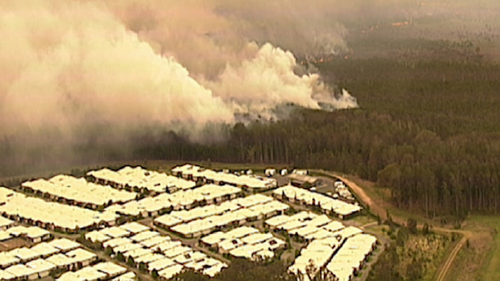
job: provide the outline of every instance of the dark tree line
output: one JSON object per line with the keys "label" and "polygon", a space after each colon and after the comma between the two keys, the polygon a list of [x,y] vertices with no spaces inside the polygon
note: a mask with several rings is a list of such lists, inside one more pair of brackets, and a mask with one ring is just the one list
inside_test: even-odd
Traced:
{"label": "dark tree line", "polygon": [[[461,217],[469,211],[497,213],[500,209],[500,78],[500,66],[492,63],[471,61],[370,58],[349,61],[340,58],[322,66],[324,77],[353,92],[360,102],[360,109],[329,112],[301,109],[294,110],[288,119],[274,122],[254,122],[247,124],[223,125],[206,130],[202,133],[211,141],[192,142],[186,134],[156,128],[139,131],[126,138],[125,143],[94,141],[88,138],[71,148],[71,158],[94,165],[100,161],[158,159],[185,161],[207,161],[249,163],[286,164],[304,168],[319,168],[353,174],[375,182],[380,186],[390,188],[394,203],[400,207],[423,212],[429,216],[454,214]],[[66,164],[70,159],[63,149],[50,148],[49,152],[41,148],[23,153],[21,158],[17,152],[15,140],[4,137],[0,142],[0,175],[4,176],[30,170],[37,166],[46,167],[53,157]],[[327,73],[335,73],[337,77],[330,77]]]}

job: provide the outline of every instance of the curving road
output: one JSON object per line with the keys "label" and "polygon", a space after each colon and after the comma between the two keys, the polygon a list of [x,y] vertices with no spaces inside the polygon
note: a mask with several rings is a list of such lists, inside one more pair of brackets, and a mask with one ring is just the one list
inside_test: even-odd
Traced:
{"label": "curving road", "polygon": [[[386,208],[380,204],[374,203],[374,200],[366,194],[366,192],[358,185],[352,181],[336,173],[326,171],[322,170],[314,170],[314,172],[318,172],[328,176],[336,178],[344,182],[351,190],[357,197],[357,198],[363,202],[365,206],[370,208],[370,212],[378,216],[382,219],[387,219],[386,214]],[[434,227],[433,230],[435,231],[447,233],[459,233],[463,235],[460,241],[456,245],[443,264],[438,270],[439,270],[436,281],[441,281],[445,280],[445,278],[458,253],[465,243],[468,237],[469,237],[473,234],[469,231],[455,230],[448,229],[446,228]],[[401,225],[405,225],[407,221],[407,218],[391,215],[391,219],[396,223]],[[423,226],[419,224],[420,227]]]}

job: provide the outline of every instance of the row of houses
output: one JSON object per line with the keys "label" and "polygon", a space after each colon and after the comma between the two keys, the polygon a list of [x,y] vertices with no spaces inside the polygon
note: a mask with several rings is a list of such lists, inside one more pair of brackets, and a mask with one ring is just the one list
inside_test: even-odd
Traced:
{"label": "row of houses", "polygon": [[23,247],[0,253],[0,280],[32,280],[47,277],[53,271],[66,271],[79,269],[89,265],[97,260],[97,256],[93,253],[81,248],[81,245],[73,241],[63,238],[53,240],[49,242],[42,242],[30,248]]}
{"label": "row of houses", "polygon": [[345,242],[330,261],[326,267],[326,269],[330,272],[340,281],[351,281],[357,273],[363,268],[368,258],[373,252],[377,245],[377,240],[374,236],[367,234],[358,234],[346,240]]}
{"label": "row of houses", "polygon": [[280,214],[289,209],[289,206],[262,194],[255,194],[243,198],[239,198],[225,202],[219,205],[199,207],[188,211],[176,211],[162,216],[155,219],[154,222],[158,226],[169,229],[186,237],[193,238],[208,234],[216,230],[220,230],[228,226],[239,226],[248,222],[269,217]]}
{"label": "row of houses", "polygon": [[201,205],[209,205],[223,202],[240,196],[242,192],[240,188],[227,185],[220,186],[218,185],[209,184],[193,189],[179,191],[171,194],[165,193],[152,197],[147,197],[138,201],[134,201],[121,205],[113,205],[107,208],[106,211],[122,215],[131,216],[154,217],[166,212],[173,210],[188,210]]}
{"label": "row of houses", "polygon": [[360,212],[362,209],[359,205],[348,203],[328,196],[320,193],[314,192],[301,188],[289,185],[275,189],[273,192],[273,196],[281,200],[287,201],[298,204],[309,206],[315,206],[320,208],[324,213],[337,216],[341,219],[346,219]]}
{"label": "row of houses", "polygon": [[172,170],[173,175],[189,180],[197,182],[213,183],[218,185],[227,184],[246,189],[257,190],[263,190],[277,187],[277,180],[270,178],[266,178],[253,175],[238,175],[230,173],[227,171],[216,171],[189,164],[175,167]]}
{"label": "row of houses", "polygon": [[305,248],[301,249],[299,256],[295,260],[293,264],[288,268],[288,271],[296,275],[302,277],[299,279],[306,281],[314,280],[314,279],[317,274],[328,262],[341,244],[339,240],[334,237],[329,237],[327,238],[315,240],[308,244]]}
{"label": "row of houses", "polygon": [[105,186],[87,182],[85,179],[64,175],[58,175],[48,180],[42,179],[21,183],[22,190],[36,194],[52,200],[61,202],[69,205],[73,205],[95,209],[117,203],[124,203],[136,199],[137,193],[125,191],[115,189],[109,186]]}
{"label": "row of houses", "polygon": [[111,262],[101,262],[92,266],[88,266],[78,270],[74,271],[67,272],[61,275],[56,281],[88,281],[109,280],[113,281],[124,280],[136,280],[136,276],[134,272],[129,272],[126,268]]}
{"label": "row of houses", "polygon": [[302,241],[309,242],[322,239],[334,237],[340,241],[344,239],[360,233],[362,232],[362,230],[353,226],[345,227],[341,222],[332,220],[327,215],[320,215],[307,211],[303,211],[290,216],[284,215],[276,216],[265,221],[265,226],[274,231],[283,231],[292,237]]}
{"label": "row of houses", "polygon": [[195,182],[182,179],[177,177],[154,171],[147,170],[139,166],[133,168],[128,166],[116,171],[105,168],[100,170],[91,171],[86,174],[88,180],[99,184],[108,185],[118,189],[125,189],[142,191],[146,189],[151,192],[158,193],[173,193],[179,190],[186,190],[194,188],[197,184]]}
{"label": "row of houses", "polygon": [[190,269],[212,277],[219,273],[222,269],[227,267],[227,264],[212,258],[199,251],[194,250],[190,247],[183,245],[180,241],[173,239],[169,236],[163,236],[158,232],[146,226],[135,223],[128,223],[121,226],[103,229],[98,231],[94,231],[86,234],[85,238],[94,243],[101,243],[104,248],[112,248],[116,256],[119,253],[126,258],[132,257],[137,266],[143,262],[149,272],[156,270],[161,278],[167,280],[186,269]]}
{"label": "row of houses", "polygon": [[258,230],[252,227],[242,226],[226,232],[219,231],[206,236],[200,240],[200,244],[209,248],[222,254],[228,254],[232,256],[254,260],[257,259],[269,259],[274,257],[276,250],[285,249],[287,245],[285,241],[274,237],[271,233],[262,233]]}
{"label": "row of houses", "polygon": [[0,187],[0,214],[12,220],[32,225],[51,230],[55,230],[63,232],[74,232],[78,230],[89,230],[98,227],[98,225],[113,225],[118,217],[115,213],[107,212],[100,212],[75,206],[71,206],[54,202],[48,202],[39,198],[27,196],[4,187]]}
{"label": "row of houses", "polygon": [[[37,227],[31,226],[27,227],[23,226],[11,226],[10,228],[6,229],[0,231],[0,242],[6,242],[12,239],[17,238],[22,238],[27,240],[32,243],[39,243],[43,241],[49,240],[51,237],[51,233],[44,229]],[[5,218],[0,217],[2,221]]]}
{"label": "row of houses", "polygon": [[326,269],[325,274],[332,275],[335,280],[342,281],[348,281],[352,280],[359,270],[363,268],[368,258],[377,246],[377,239],[372,235],[360,233],[349,237],[339,242],[336,238],[327,238],[312,241],[307,247],[301,250],[300,254],[288,270],[305,281],[313,280],[322,269]]}

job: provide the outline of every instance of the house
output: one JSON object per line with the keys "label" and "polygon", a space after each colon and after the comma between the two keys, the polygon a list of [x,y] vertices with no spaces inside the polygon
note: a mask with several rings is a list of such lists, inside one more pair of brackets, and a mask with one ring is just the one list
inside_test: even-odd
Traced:
{"label": "house", "polygon": [[51,256],[45,260],[55,265],[57,269],[65,270],[69,271],[75,269],[77,265],[75,261],[71,258],[65,255],[65,254],[60,253]]}
{"label": "house", "polygon": [[138,243],[149,239],[155,237],[160,236],[160,233],[155,231],[152,231],[148,230],[135,235],[129,238],[132,240]]}
{"label": "house", "polygon": [[14,255],[16,254],[9,252],[0,252],[0,268],[4,269],[5,268],[9,267],[9,266],[17,264],[21,262],[21,260]]}
{"label": "house", "polygon": [[30,248],[30,250],[39,253],[42,258],[46,258],[51,256],[60,252],[60,250],[58,249],[46,242],[42,242],[42,243],[36,245]]}
{"label": "house", "polygon": [[52,241],[48,242],[49,245],[54,247],[54,248],[58,249],[63,253],[76,249],[80,247],[80,244],[77,243],[71,240],[64,238],[60,238]]}
{"label": "house", "polygon": [[161,254],[155,253],[151,253],[139,257],[136,259],[135,260],[136,264],[143,263],[147,264],[146,265],[152,262],[165,258],[165,256]]}
{"label": "house", "polygon": [[26,262],[37,259],[37,258],[41,257],[41,254],[38,253],[29,249],[30,248],[21,247],[23,248],[18,248],[10,251],[11,254],[17,258],[22,262]]}
{"label": "house", "polygon": [[133,235],[137,234],[141,232],[149,230],[150,228],[139,223],[135,222],[129,222],[118,227],[127,231]]}
{"label": "house", "polygon": [[240,240],[238,239],[226,239],[228,240],[224,240],[219,243],[218,246],[219,253],[223,254],[227,254],[228,253],[232,250],[245,244]]}
{"label": "house", "polygon": [[0,216],[0,230],[5,230],[14,225],[14,223],[13,221],[6,218]]}
{"label": "house", "polygon": [[38,278],[43,278],[49,276],[51,270],[55,269],[56,267],[55,265],[43,259],[38,259],[25,264],[25,265],[33,270],[33,273],[36,273],[38,276]]}
{"label": "house", "polygon": [[128,272],[115,278],[110,281],[136,281],[137,279],[137,277],[135,273],[131,272]]}
{"label": "house", "polygon": [[75,280],[96,281],[107,279],[107,275],[104,273],[98,270],[93,267],[85,267],[75,272],[76,276],[77,277],[71,280]]}
{"label": "house", "polygon": [[96,231],[89,232],[84,235],[85,239],[90,241],[93,243],[102,243],[111,239],[111,237],[99,231],[95,230]]}
{"label": "house", "polygon": [[15,276],[3,270],[0,270],[0,280],[4,280],[8,281],[13,280],[16,278]]}
{"label": "house", "polygon": [[66,253],[67,256],[72,259],[76,263],[78,268],[80,268],[85,267],[89,265],[93,262],[97,260],[97,256],[93,253],[83,249],[79,248]]}
{"label": "house", "polygon": [[179,246],[175,247],[163,252],[163,253],[165,257],[173,259],[174,258],[185,253],[192,251],[193,250],[189,247],[181,245],[182,246]]}
{"label": "house", "polygon": [[183,266],[178,264],[171,266],[164,269],[158,272],[160,277],[160,280],[168,280],[175,276],[183,271]]}
{"label": "house", "polygon": [[25,265],[21,264],[17,264],[5,269],[5,272],[9,273],[15,277],[15,280],[21,280],[25,279],[32,280],[38,279],[38,273]]}
{"label": "house", "polygon": [[157,236],[141,241],[140,244],[147,248],[152,248],[157,245],[161,244],[165,242],[171,241],[171,238],[168,236]]}
{"label": "house", "polygon": [[148,269],[151,273],[153,270],[157,270],[158,272],[166,268],[178,264],[172,260],[172,259],[164,257],[164,258],[148,263]]}
{"label": "house", "polygon": [[106,279],[107,278],[113,278],[123,274],[127,272],[127,269],[114,263],[110,262],[102,262],[93,266],[93,268],[107,275]]}

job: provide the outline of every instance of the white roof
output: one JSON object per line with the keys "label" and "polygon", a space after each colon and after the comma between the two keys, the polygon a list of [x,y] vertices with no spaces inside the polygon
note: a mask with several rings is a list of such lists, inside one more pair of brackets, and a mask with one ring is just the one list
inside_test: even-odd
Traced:
{"label": "white roof", "polygon": [[182,246],[179,246],[175,247],[163,252],[164,256],[169,258],[173,258],[184,253],[188,252],[192,250],[190,247],[181,245]]}
{"label": "white roof", "polygon": [[56,280],[59,281],[85,281],[85,279],[84,279],[77,274],[76,272],[70,272],[72,271],[64,273]]}
{"label": "white roof", "polygon": [[37,258],[41,256],[40,254],[27,248],[23,247],[22,248],[18,248],[10,251],[11,254],[23,261],[29,260]]}
{"label": "white roof", "polygon": [[306,225],[306,226],[299,228],[294,229],[289,232],[291,234],[295,234],[301,237],[305,237],[319,231],[321,229],[313,226]]}
{"label": "white roof", "polygon": [[114,252],[118,253],[119,252],[123,253],[126,252],[136,249],[144,247],[140,244],[136,244],[138,243],[129,242],[131,243],[122,244],[118,246],[114,247],[113,248]]}
{"label": "white roof", "polygon": [[135,273],[131,272],[128,272],[124,274],[113,279],[111,280],[114,281],[135,281],[138,279],[136,279],[137,277]]}
{"label": "white roof", "polygon": [[82,178],[75,178],[71,176],[63,175],[59,175],[47,180],[41,179],[29,182],[22,183],[22,187],[27,187],[44,193],[48,193],[59,197],[77,201],[80,202],[90,203],[96,205],[104,205],[110,202],[125,202],[133,200],[137,197],[136,193],[115,189],[109,186],[104,186],[91,183]]}
{"label": "white roof", "polygon": [[125,237],[131,234],[130,232],[122,228],[114,226],[114,227],[105,228],[99,231],[101,233],[113,238]]}
{"label": "white roof", "polygon": [[241,226],[230,231],[226,232],[226,237],[231,238],[239,238],[247,236],[251,234],[259,233],[260,232],[256,229],[252,227],[245,226]]}
{"label": "white roof", "polygon": [[205,254],[198,251],[191,251],[180,255],[174,258],[175,261],[181,264],[185,264],[193,261],[196,262],[202,261],[207,257]]}
{"label": "white roof", "polygon": [[244,245],[240,247],[238,247],[230,251],[230,254],[237,257],[242,257],[244,258],[251,259],[254,254],[265,249],[265,246],[261,244],[258,244],[254,245]]}
{"label": "white roof", "polygon": [[[72,229],[89,227],[96,223],[100,223],[104,221],[113,221],[116,219],[116,215],[112,215],[105,213],[100,213],[95,211],[74,206],[69,206],[64,204],[53,202],[48,202],[42,199],[34,197],[28,197],[20,193],[8,191],[9,197],[1,197],[8,193],[4,191],[0,191],[0,202],[5,203],[0,205],[0,212],[6,213],[10,215],[16,215],[24,218],[31,219],[36,222],[50,223],[56,226],[64,228]],[[30,206],[30,208],[25,208],[25,206]],[[35,231],[30,235],[35,235]],[[42,231],[36,230],[40,233]]]}
{"label": "white roof", "polygon": [[44,229],[38,228],[40,227],[31,226],[27,227],[23,226],[15,226],[6,230],[6,232],[10,233],[11,235],[18,236],[24,235],[32,239],[42,237],[46,235],[50,234],[50,232]]}
{"label": "white roof", "polygon": [[243,245],[245,244],[240,240],[238,239],[228,239],[219,243],[219,248],[224,250],[226,251],[230,251]]}
{"label": "white roof", "polygon": [[93,266],[93,268],[110,276],[115,276],[127,272],[127,269],[114,263],[110,262],[102,262]]}
{"label": "white roof", "polygon": [[17,277],[8,272],[3,270],[0,270],[0,280],[10,280],[15,278]]}
{"label": "white roof", "polygon": [[334,232],[338,231],[346,227],[341,223],[337,221],[332,221],[332,222],[322,227],[324,229],[329,231]]}
{"label": "white roof", "polygon": [[111,239],[111,237],[101,232],[96,230],[96,231],[89,232],[85,234],[85,238],[93,242],[103,242],[107,241]]}
{"label": "white roof", "polygon": [[169,279],[182,272],[183,268],[183,266],[178,264],[166,268],[158,272],[160,276],[168,280]]}
{"label": "white roof", "polygon": [[348,238],[354,236],[354,235],[362,233],[362,230],[356,227],[352,226],[349,226],[336,232],[333,234],[341,236],[343,238]]}
{"label": "white roof", "polygon": [[58,253],[61,251],[59,249],[46,242],[42,242],[42,243],[36,245],[29,249],[38,253],[42,256],[46,256]]}
{"label": "white roof", "polygon": [[160,254],[156,253],[152,253],[148,254],[141,256],[136,259],[135,260],[136,263],[144,262],[144,263],[148,264],[150,263],[164,258],[164,256]]}
{"label": "white roof", "polygon": [[53,255],[45,260],[59,267],[61,267],[69,265],[74,263],[74,260],[64,254],[60,253],[61,254],[57,254]]}
{"label": "white roof", "polygon": [[73,250],[65,254],[76,262],[82,262],[90,260],[96,258],[97,256],[93,253],[83,249],[79,248],[80,249]]}
{"label": "white roof", "polygon": [[127,238],[120,237],[122,238],[117,238],[109,240],[103,243],[103,247],[106,248],[109,246],[113,248],[114,248],[121,245],[133,243],[133,242],[131,239]]}
{"label": "white roof", "polygon": [[217,231],[202,238],[201,241],[210,245],[218,244],[221,241],[226,239],[226,234],[220,231]]}
{"label": "white roof", "polygon": [[134,234],[136,234],[150,229],[150,228],[146,226],[136,222],[131,222],[118,226],[122,229],[126,230],[131,233]]}
{"label": "white roof", "polygon": [[159,192],[165,192],[166,188],[175,187],[182,189],[186,189],[193,188],[196,184],[196,183],[158,172],[146,170],[141,167],[136,167],[132,168],[127,166],[116,172],[108,169],[103,169],[96,171],[92,171],[87,174],[95,177],[96,178],[120,184],[124,186],[127,185],[140,188],[147,188],[152,191]]}
{"label": "white roof", "polygon": [[165,214],[165,215],[159,217],[154,220],[154,221],[169,227],[176,225],[182,222],[182,220],[173,216],[169,214]]}
{"label": "white roof", "polygon": [[156,236],[142,241],[139,243],[148,248],[150,248],[154,246],[171,240],[172,239],[168,236]]}
{"label": "white roof", "polygon": [[91,281],[104,279],[106,276],[106,274],[92,267],[85,267],[75,272],[78,278],[82,278],[80,279]]}
{"label": "white roof", "polygon": [[8,252],[0,252],[0,266],[4,267],[5,266],[18,263],[20,262],[20,259],[16,257],[15,257],[14,253]]}
{"label": "white roof", "polygon": [[287,185],[279,188],[273,191],[273,193],[279,195],[283,195],[283,194],[289,198],[293,198],[304,202],[309,205],[315,204],[320,206],[322,209],[335,212],[341,215],[348,215],[360,211],[362,207],[336,199],[330,197],[325,195],[300,188],[291,185]]}
{"label": "white roof", "polygon": [[151,270],[155,269],[158,271],[170,266],[176,265],[176,263],[171,259],[165,257],[161,259],[159,259],[157,260],[148,264],[148,269]]}
{"label": "white roof", "polygon": [[156,236],[160,236],[160,233],[159,233],[155,231],[145,231],[131,237],[131,240],[138,242],[139,242],[152,238]]}
{"label": "white roof", "polygon": [[271,239],[273,238],[273,235],[269,233],[255,233],[248,236],[241,238],[241,239],[244,243],[252,245],[257,244],[261,244],[261,243]]}
{"label": "white roof", "polygon": [[124,256],[128,257],[130,256],[134,258],[135,259],[141,256],[147,255],[152,253],[154,252],[148,249],[140,248],[136,248],[138,249],[135,249],[128,251],[124,253]]}
{"label": "white roof", "polygon": [[331,232],[323,229],[318,229],[318,231],[308,234],[304,237],[304,238],[308,240],[317,239],[322,239],[335,236],[334,233]]}
{"label": "white roof", "polygon": [[14,222],[6,218],[0,216],[0,228],[3,227],[9,226],[13,224]]}
{"label": "white roof", "polygon": [[281,215],[270,218],[264,222],[269,225],[274,227],[282,225],[292,220],[293,219],[289,216],[285,215]]}
{"label": "white roof", "polygon": [[32,269],[22,264],[18,264],[9,267],[5,269],[5,271],[17,277],[26,277],[36,272]]}
{"label": "white roof", "polygon": [[35,272],[39,273],[49,271],[55,268],[56,266],[50,262],[46,261],[42,259],[37,259],[26,264],[26,266],[30,268]]}
{"label": "white roof", "polygon": [[224,263],[219,263],[215,265],[214,265],[209,268],[203,270],[203,274],[207,275],[211,277],[213,277],[222,271],[222,269],[226,268],[228,266]]}
{"label": "white roof", "polygon": [[81,245],[71,240],[64,238],[59,238],[47,243],[54,247],[64,252],[65,251],[67,251],[79,248],[80,246]]}
{"label": "white roof", "polygon": [[0,241],[3,241],[8,240],[14,237],[9,233],[4,231],[0,231]]}
{"label": "white roof", "polygon": [[182,245],[183,244],[179,241],[175,241],[171,240],[173,241],[169,241],[156,245],[150,249],[158,249],[163,252],[168,250]]}

